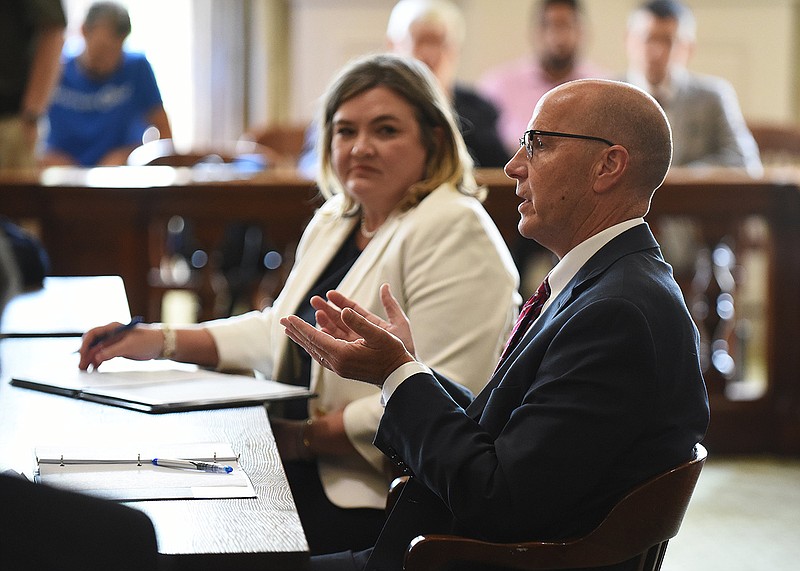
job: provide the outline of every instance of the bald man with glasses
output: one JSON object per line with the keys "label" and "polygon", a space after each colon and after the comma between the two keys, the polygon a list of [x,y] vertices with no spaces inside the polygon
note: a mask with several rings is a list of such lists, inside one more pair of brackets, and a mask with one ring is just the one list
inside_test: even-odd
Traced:
{"label": "bald man with glasses", "polygon": [[[504,169],[517,183],[521,236],[538,241],[560,259],[538,291],[527,304],[488,385],[473,400],[415,358],[409,325],[386,286],[381,293],[390,321],[384,322],[335,292],[312,300],[322,332],[291,316],[283,321],[287,334],[322,364],[342,376],[381,386],[385,410],[374,441],[400,471],[415,476],[417,498],[395,506],[373,552],[312,558],[312,569],[401,569],[404,546],[419,533],[445,532],[498,542],[560,540],[585,534],[601,521],[618,499],[637,484],[692,457],[694,445],[704,437],[710,415],[698,357],[698,334],[670,268],[644,219],[654,192],[662,183],[671,162],[671,129],[663,111],[651,96],[630,84],[604,80],[578,80],[552,89],[537,104],[517,152]],[[630,560],[608,568],[618,571],[631,569]]]}

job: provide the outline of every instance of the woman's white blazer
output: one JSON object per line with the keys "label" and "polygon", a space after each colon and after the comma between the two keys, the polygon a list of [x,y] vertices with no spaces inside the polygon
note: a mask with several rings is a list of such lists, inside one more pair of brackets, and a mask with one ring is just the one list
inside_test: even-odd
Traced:
{"label": "woman's white blazer", "polygon": [[[477,393],[489,379],[521,303],[518,291],[519,277],[509,252],[497,228],[478,200],[464,195],[449,185],[442,185],[409,211],[394,214],[383,224],[336,289],[369,310],[386,317],[379,299],[379,286],[386,281],[411,321],[417,359]],[[341,195],[323,203],[305,230],[297,248],[294,266],[280,295],[268,309],[207,323],[216,342],[222,369],[255,369],[271,379],[286,380],[291,376],[290,341],[278,319],[295,312],[312,286],[359,221],[356,217],[341,217]],[[378,387],[342,378],[312,361],[311,388],[317,396],[309,401],[309,413],[312,417],[343,409],[346,434],[361,456],[350,458],[320,456],[318,460],[321,481],[332,504],[345,508],[385,508],[388,482],[382,454],[372,443],[382,411]]]}

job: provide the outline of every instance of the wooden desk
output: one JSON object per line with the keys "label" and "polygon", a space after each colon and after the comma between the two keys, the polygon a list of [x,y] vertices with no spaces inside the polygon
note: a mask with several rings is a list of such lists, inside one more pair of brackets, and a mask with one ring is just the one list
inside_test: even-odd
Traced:
{"label": "wooden desk", "polygon": [[80,344],[77,338],[3,339],[0,344],[0,469],[11,468],[31,476],[34,465],[33,450],[38,445],[81,443],[105,444],[153,442],[177,443],[212,441],[231,442],[235,451],[241,454],[240,464],[250,477],[258,495],[256,499],[192,500],[171,500],[128,503],[148,514],[155,526],[159,548],[168,569],[297,569],[307,558],[308,547],[281,464],[264,408],[259,406],[233,409],[150,415],[10,386],[8,382],[15,368],[29,360],[72,351]]}
{"label": "wooden desk", "polygon": [[70,277],[45,277],[43,289],[18,295],[11,300],[0,319],[0,337],[51,337],[80,336],[89,328],[115,321],[126,323],[131,317],[124,285],[120,276],[72,276]]}

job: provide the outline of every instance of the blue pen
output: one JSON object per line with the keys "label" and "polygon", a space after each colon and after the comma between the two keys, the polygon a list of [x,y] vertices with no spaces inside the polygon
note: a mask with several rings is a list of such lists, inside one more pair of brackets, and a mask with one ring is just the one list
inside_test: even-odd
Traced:
{"label": "blue pen", "polygon": [[117,327],[108,333],[95,337],[90,344],[88,348],[93,348],[100,343],[117,336],[133,328],[144,320],[141,316],[136,316],[128,323]]}
{"label": "blue pen", "polygon": [[234,471],[231,466],[193,460],[175,459],[155,458],[151,461],[153,465],[172,468],[198,470],[206,472],[223,473],[230,473]]}

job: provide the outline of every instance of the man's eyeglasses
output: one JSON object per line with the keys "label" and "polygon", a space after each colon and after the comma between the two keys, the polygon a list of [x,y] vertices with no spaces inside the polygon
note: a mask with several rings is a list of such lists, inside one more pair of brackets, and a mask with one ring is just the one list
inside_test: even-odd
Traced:
{"label": "man's eyeglasses", "polygon": [[533,156],[535,148],[535,137],[540,136],[549,136],[597,141],[602,142],[609,146],[614,146],[614,143],[606,139],[598,137],[585,135],[559,132],[536,130],[527,130],[519,140],[520,146],[525,148],[527,155],[529,159]]}

